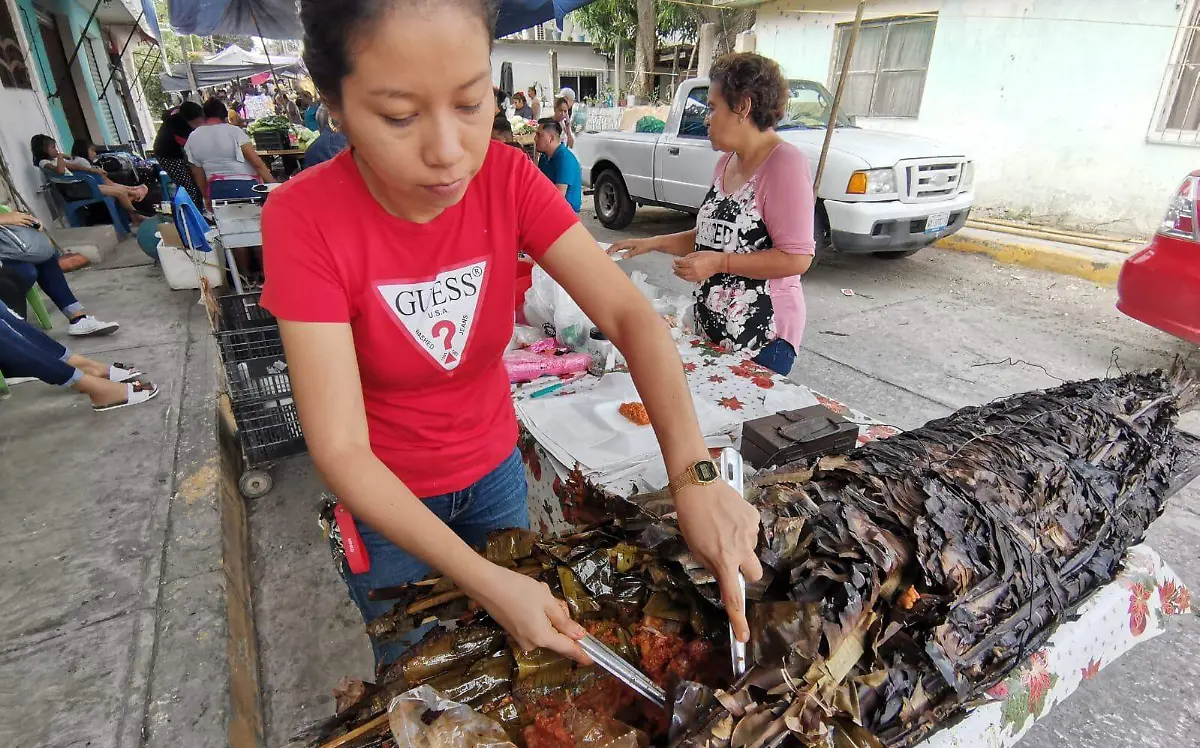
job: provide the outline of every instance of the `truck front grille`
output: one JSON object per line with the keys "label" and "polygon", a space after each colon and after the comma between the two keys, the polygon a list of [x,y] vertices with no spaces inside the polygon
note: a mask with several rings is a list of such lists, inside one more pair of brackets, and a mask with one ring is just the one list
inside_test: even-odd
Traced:
{"label": "truck front grille", "polygon": [[948,158],[946,159],[919,159],[900,164],[903,181],[901,188],[901,201],[911,203],[927,202],[942,199],[955,194],[958,190],[965,162],[963,159]]}

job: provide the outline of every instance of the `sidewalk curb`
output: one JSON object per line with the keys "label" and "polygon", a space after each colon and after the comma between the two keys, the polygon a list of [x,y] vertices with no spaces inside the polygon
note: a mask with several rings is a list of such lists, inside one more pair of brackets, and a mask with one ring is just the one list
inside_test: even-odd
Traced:
{"label": "sidewalk curb", "polygon": [[1016,265],[1080,278],[1102,286],[1115,286],[1121,266],[1120,262],[1101,259],[1058,249],[1014,242],[998,242],[955,234],[937,241],[933,246],[948,250],[985,255],[1001,263]]}

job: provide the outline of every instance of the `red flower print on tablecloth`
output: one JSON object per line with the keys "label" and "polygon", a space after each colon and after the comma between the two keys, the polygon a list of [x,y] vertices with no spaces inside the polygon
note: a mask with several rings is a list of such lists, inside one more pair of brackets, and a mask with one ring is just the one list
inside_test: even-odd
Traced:
{"label": "red flower print on tablecloth", "polygon": [[1142,635],[1146,630],[1149,614],[1149,601],[1153,590],[1140,582],[1135,582],[1131,587],[1130,601],[1128,611],[1130,618],[1129,628],[1134,637]]}
{"label": "red flower print on tablecloth", "polygon": [[899,431],[894,427],[883,425],[872,425],[865,428],[864,433],[865,441],[872,441],[885,438],[896,435]]}
{"label": "red flower print on tablecloth", "polygon": [[760,376],[752,377],[752,383],[763,389],[771,389],[774,385],[774,381],[770,377]]}
{"label": "red flower print on tablecloth", "polygon": [[1084,681],[1094,678],[1099,672],[1102,665],[1102,657],[1101,659],[1091,660],[1090,659],[1086,667],[1081,668],[1081,674]]}
{"label": "red flower print on tablecloth", "polygon": [[1057,681],[1058,676],[1050,672],[1048,655],[1045,649],[1031,655],[1027,663],[1019,668],[1001,683],[987,691],[988,695],[1004,702],[1002,707],[1001,718],[1003,727],[1010,728],[1013,734],[1018,734],[1031,716],[1035,718],[1040,717],[1046,706],[1047,697]]}
{"label": "red flower print on tablecloth", "polygon": [[1165,580],[1158,588],[1159,598],[1163,613],[1167,615],[1178,615],[1187,611],[1190,606],[1190,595],[1188,589],[1172,580]]}
{"label": "red flower print on tablecloth", "polygon": [[531,476],[535,482],[541,481],[542,470],[539,457],[536,450],[535,441],[531,438],[520,440],[520,449],[524,463],[528,468]]}
{"label": "red flower print on tablecloth", "polygon": [[749,378],[755,377],[755,374],[743,364],[742,365],[730,366],[730,371],[738,377]]}
{"label": "red flower print on tablecloth", "polygon": [[686,373],[694,373],[697,369],[697,364],[693,362],[687,362],[683,364],[683,368]]}
{"label": "red flower print on tablecloth", "polygon": [[709,377],[708,382],[716,384],[723,383],[726,381],[726,377],[719,375],[714,374]]}
{"label": "red flower print on tablecloth", "polygon": [[718,402],[718,404],[730,410],[739,411],[744,408],[744,404],[735,396],[733,397],[722,397]]}
{"label": "red flower print on tablecloth", "polygon": [[820,395],[814,394],[819,403],[833,412],[840,415],[847,415],[849,411],[848,407],[839,402],[827,397]]}

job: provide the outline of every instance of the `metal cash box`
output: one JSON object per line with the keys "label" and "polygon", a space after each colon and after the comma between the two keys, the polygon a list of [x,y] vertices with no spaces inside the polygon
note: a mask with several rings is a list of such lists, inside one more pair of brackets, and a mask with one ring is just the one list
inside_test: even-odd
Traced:
{"label": "metal cash box", "polygon": [[743,427],[741,456],[754,468],[759,469],[781,465],[808,457],[847,452],[856,446],[859,426],[820,405],[784,412],[746,422]]}

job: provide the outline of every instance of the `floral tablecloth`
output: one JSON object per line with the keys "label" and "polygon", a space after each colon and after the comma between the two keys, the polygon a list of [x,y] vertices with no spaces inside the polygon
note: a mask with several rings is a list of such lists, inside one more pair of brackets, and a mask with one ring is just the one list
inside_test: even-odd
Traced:
{"label": "floral tablecloth", "polygon": [[[1190,591],[1170,568],[1147,544],[1129,548],[1121,574],[1082,603],[1073,619],[1059,626],[1041,649],[1030,654],[1027,660],[987,694],[989,701],[974,706],[965,718],[929,736],[920,744],[925,748],[1006,748],[1015,744],[1039,720],[1100,670],[1139,643],[1163,632],[1171,617],[1190,611]],[[702,397],[742,415],[745,421],[774,413],[772,403],[781,400],[771,394],[807,389],[739,356],[729,355],[697,339],[683,341],[681,351],[693,397]],[[604,490],[604,486],[588,486],[579,471],[570,469],[550,455],[525,431],[520,442],[529,484],[529,501],[532,526],[544,534],[562,534],[592,519],[583,499],[588,491]],[[836,400],[810,391],[818,402],[860,425],[859,444],[897,434],[898,429],[882,424]],[[514,391],[514,398],[527,397],[532,388]]]}

